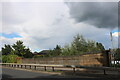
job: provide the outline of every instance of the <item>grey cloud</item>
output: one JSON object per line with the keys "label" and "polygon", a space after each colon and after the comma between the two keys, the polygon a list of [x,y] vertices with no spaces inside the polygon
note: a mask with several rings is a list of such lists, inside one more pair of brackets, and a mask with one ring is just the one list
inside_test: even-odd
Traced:
{"label": "grey cloud", "polygon": [[24,22],[25,21],[16,17],[7,16],[9,17],[5,16],[3,16],[2,18],[2,22],[6,24],[19,24]]}
{"label": "grey cloud", "polygon": [[63,21],[63,20],[65,17],[65,15],[60,15],[60,16],[55,18],[54,23],[53,21],[52,25],[56,25]]}
{"label": "grey cloud", "polygon": [[[28,13],[24,12],[24,7],[25,8],[24,6],[19,6],[20,3],[16,3],[17,5],[14,4],[10,2],[6,2],[2,3],[2,13],[1,11],[2,15],[2,20],[3,26],[5,24],[12,25],[24,23],[27,19],[25,18],[29,16],[26,15],[30,15]],[[21,9],[22,7],[23,9]],[[20,7],[21,7],[21,8],[20,9]]]}
{"label": "grey cloud", "polygon": [[84,22],[88,24],[93,25],[99,28],[107,28],[112,29],[118,26],[118,3],[116,2],[69,2],[67,3],[66,3],[69,8],[70,12],[70,16],[75,19],[75,20],[77,23]]}

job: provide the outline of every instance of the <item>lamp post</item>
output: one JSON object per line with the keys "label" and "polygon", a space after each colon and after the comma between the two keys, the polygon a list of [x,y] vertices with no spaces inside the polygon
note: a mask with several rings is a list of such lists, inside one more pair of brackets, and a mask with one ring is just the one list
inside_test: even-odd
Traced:
{"label": "lamp post", "polygon": [[113,64],[115,68],[115,59],[114,46],[113,39],[112,32],[110,32],[111,42],[111,49],[112,47],[111,52],[111,60],[113,60]]}

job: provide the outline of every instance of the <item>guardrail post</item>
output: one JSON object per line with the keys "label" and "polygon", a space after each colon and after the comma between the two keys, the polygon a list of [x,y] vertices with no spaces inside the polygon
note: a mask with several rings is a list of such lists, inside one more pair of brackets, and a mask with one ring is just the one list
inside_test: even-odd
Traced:
{"label": "guardrail post", "polygon": [[75,73],[75,68],[73,68],[73,72]]}
{"label": "guardrail post", "polygon": [[34,66],[35,71],[36,70],[36,66]]}
{"label": "guardrail post", "polygon": [[21,65],[21,69],[22,67],[24,65]]}
{"label": "guardrail post", "polygon": [[31,66],[30,64],[30,68],[31,70]]}
{"label": "guardrail post", "polygon": [[45,72],[47,70],[45,65],[44,68]]}
{"label": "guardrail post", "polygon": [[55,71],[54,68],[55,67],[52,67],[52,71]]}
{"label": "guardrail post", "polygon": [[25,64],[25,68],[26,70],[26,66]]}
{"label": "guardrail post", "polygon": [[19,65],[17,65],[17,68],[19,68]]}
{"label": "guardrail post", "polygon": [[106,72],[104,68],[104,75],[106,75]]}
{"label": "guardrail post", "polygon": [[15,63],[14,66],[15,68]]}

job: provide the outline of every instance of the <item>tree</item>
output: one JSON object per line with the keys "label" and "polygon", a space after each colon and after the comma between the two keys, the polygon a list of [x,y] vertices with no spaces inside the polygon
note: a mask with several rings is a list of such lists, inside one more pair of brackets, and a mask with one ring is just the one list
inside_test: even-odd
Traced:
{"label": "tree", "polygon": [[49,54],[46,55],[46,57],[50,57],[53,56],[51,57],[55,56],[59,56],[61,53],[61,46],[57,45],[56,46],[53,50],[49,50]]}
{"label": "tree", "polygon": [[74,37],[73,43],[72,41],[71,45],[73,49],[74,48],[78,53],[84,51],[86,51],[87,43],[83,36],[78,34]]}
{"label": "tree", "polygon": [[100,52],[101,52],[105,50],[104,45],[103,47],[102,43],[99,43],[92,40],[87,40],[81,35],[77,34],[74,38],[70,45],[68,45],[63,48],[62,49],[62,55],[61,53],[62,56],[66,55],[64,56],[69,55],[76,55],[86,53],[91,53],[95,52],[93,53]]}
{"label": "tree", "polygon": [[25,52],[24,56],[23,54],[24,58],[32,58],[33,56],[33,55],[29,48],[27,48],[24,50]]}
{"label": "tree", "polygon": [[14,54],[19,55],[17,56],[22,56],[22,58],[24,54],[25,56],[25,46],[24,46],[22,41],[18,41],[14,44],[13,45],[12,47],[14,48]]}
{"label": "tree", "polygon": [[56,49],[55,47],[53,51],[55,55],[60,55],[61,53],[61,46],[57,45],[56,44]]}
{"label": "tree", "polygon": [[87,52],[91,52],[89,53],[93,52],[96,52],[97,51],[96,42],[92,40],[88,40],[87,43]]}
{"label": "tree", "polygon": [[61,56],[65,56],[76,55],[78,53],[73,45],[65,45],[63,49],[62,47],[62,51]]}
{"label": "tree", "polygon": [[115,60],[120,60],[120,48],[117,48],[115,52]]}
{"label": "tree", "polygon": [[99,42],[96,43],[98,51],[102,52],[106,50],[105,49],[103,45],[101,44],[103,43],[97,43]]}
{"label": "tree", "polygon": [[53,50],[49,49],[51,50],[47,50],[47,54],[46,54],[43,56],[41,57],[50,57],[54,55],[54,54]]}
{"label": "tree", "polygon": [[69,45],[65,45],[64,48],[62,48],[61,52],[63,52],[59,55],[64,56],[71,55],[70,50],[70,46]]}
{"label": "tree", "polygon": [[7,45],[5,44],[3,48],[2,46],[2,55],[7,55],[12,53],[13,51],[12,47],[10,46],[12,45]]}
{"label": "tree", "polygon": [[22,41],[18,41],[14,44],[13,45],[12,47],[14,48],[14,54],[18,55],[19,56],[26,57],[24,58],[29,58],[33,56],[33,55],[28,47],[27,49],[26,46],[25,47]]}

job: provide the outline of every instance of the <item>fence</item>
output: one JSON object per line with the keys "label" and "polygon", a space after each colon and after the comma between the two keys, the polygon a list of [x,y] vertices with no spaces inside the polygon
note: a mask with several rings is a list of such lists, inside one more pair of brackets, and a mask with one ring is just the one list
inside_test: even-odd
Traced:
{"label": "fence", "polygon": [[25,59],[22,60],[22,63],[37,64],[55,64],[70,65],[74,65],[89,66],[108,66],[109,65],[108,56],[107,54],[103,53],[97,53],[95,54],[87,54],[76,56],[61,57],[54,57],[40,58]]}

